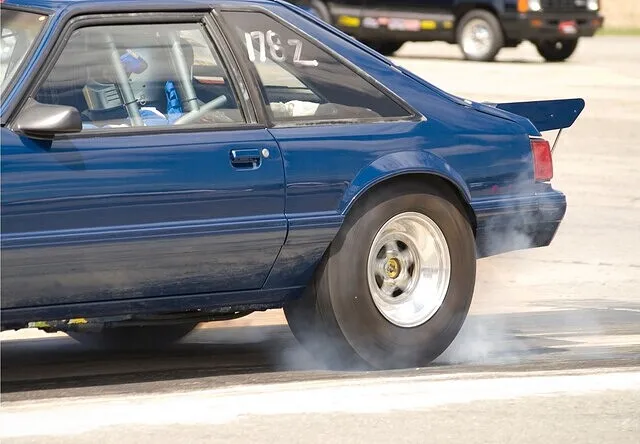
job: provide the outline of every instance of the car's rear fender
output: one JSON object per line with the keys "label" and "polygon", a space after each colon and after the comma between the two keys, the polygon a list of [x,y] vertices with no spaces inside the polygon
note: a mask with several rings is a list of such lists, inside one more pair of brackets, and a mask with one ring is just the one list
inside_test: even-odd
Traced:
{"label": "car's rear fender", "polygon": [[344,215],[348,213],[358,199],[374,187],[387,181],[410,176],[421,175],[426,178],[431,177],[438,178],[448,183],[460,198],[462,204],[473,214],[470,206],[471,194],[464,180],[459,173],[441,158],[427,151],[415,150],[409,150],[390,153],[378,158],[361,170],[351,182],[344,194],[340,204],[339,212]]}

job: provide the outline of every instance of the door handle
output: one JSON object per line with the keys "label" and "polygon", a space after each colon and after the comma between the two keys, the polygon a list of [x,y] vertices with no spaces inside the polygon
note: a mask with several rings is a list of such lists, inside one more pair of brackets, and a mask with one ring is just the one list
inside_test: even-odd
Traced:
{"label": "door handle", "polygon": [[259,167],[261,163],[262,157],[260,150],[256,149],[241,149],[237,150],[230,150],[230,159],[231,163],[235,168],[250,169],[254,169]]}

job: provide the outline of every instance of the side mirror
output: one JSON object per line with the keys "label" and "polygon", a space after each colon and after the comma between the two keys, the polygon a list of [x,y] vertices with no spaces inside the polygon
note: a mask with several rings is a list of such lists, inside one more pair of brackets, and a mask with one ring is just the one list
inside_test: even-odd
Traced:
{"label": "side mirror", "polygon": [[76,108],[68,106],[43,104],[31,99],[17,117],[13,125],[14,130],[29,137],[45,139],[51,139],[57,134],[63,134],[80,132],[82,129],[82,121],[80,113]]}

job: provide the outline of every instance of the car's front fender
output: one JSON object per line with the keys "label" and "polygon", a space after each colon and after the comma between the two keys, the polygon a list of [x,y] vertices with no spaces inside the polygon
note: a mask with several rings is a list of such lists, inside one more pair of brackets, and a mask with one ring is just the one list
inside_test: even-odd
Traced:
{"label": "car's front fender", "polygon": [[470,191],[460,174],[441,158],[427,151],[410,150],[390,153],[378,158],[361,170],[347,188],[341,201],[339,210],[341,214],[346,214],[358,198],[374,186],[384,181],[401,175],[416,174],[424,174],[437,176],[451,183],[460,193],[468,204],[471,199]]}

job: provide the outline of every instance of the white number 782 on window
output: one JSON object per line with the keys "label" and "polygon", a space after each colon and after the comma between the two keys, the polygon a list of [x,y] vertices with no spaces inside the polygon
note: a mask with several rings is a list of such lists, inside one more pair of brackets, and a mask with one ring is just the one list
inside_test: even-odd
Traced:
{"label": "white number 782 on window", "polygon": [[[253,42],[257,40],[258,46],[259,61],[263,63],[267,61],[267,56],[266,52],[268,47],[270,58],[277,62],[285,62],[287,58],[286,48],[284,47],[278,34],[270,30],[265,33],[260,31],[245,32],[245,41],[250,61],[256,62],[256,51]],[[293,63],[296,65],[318,67],[317,60],[301,60],[302,46],[302,42],[298,39],[287,39],[287,45],[293,48]]]}

